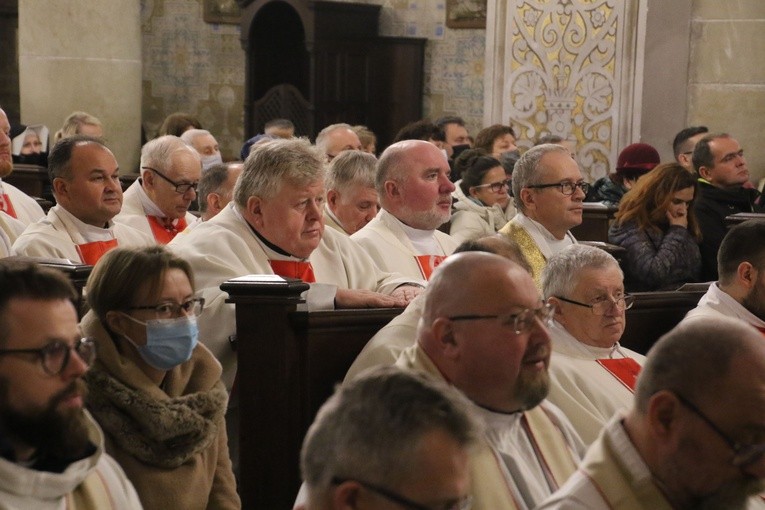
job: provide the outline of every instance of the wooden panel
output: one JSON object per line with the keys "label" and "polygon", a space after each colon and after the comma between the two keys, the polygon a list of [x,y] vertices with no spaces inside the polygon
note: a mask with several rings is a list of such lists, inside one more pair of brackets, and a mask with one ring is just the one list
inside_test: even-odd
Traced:
{"label": "wooden panel", "polygon": [[46,168],[36,165],[14,164],[13,171],[10,175],[4,178],[5,181],[17,187],[29,196],[42,198],[45,190],[49,183],[48,173]]}

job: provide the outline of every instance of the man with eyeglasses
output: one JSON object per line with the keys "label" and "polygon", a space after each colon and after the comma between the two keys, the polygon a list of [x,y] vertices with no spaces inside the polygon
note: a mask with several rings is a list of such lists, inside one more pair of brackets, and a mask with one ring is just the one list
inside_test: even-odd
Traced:
{"label": "man with eyeglasses", "polygon": [[7,508],[55,509],[75,506],[79,509],[141,509],[140,501],[132,485],[116,462],[105,453],[103,433],[90,415],[82,407],[87,392],[82,378],[96,355],[92,340],[81,338],[74,301],[76,294],[70,282],[60,273],[25,262],[6,259],[0,262],[0,506]]}
{"label": "man with eyeglasses", "polygon": [[442,382],[424,379],[412,373],[392,367],[382,367],[366,372],[354,381],[339,388],[320,410],[304,441],[301,457],[301,469],[305,484],[300,496],[298,510],[322,510],[356,508],[374,509],[443,510],[466,510],[477,506],[471,506],[468,453],[477,441],[480,427],[470,413],[468,401],[455,390]]}
{"label": "man with eyeglasses", "polygon": [[708,289],[695,308],[689,311],[683,321],[693,320],[698,317],[731,317],[753,326],[765,335],[765,220],[749,220],[731,228],[723,240],[718,253],[718,263],[719,281],[711,283]]}
{"label": "man with eyeglasses", "polygon": [[329,125],[321,130],[316,138],[315,145],[321,152],[325,156],[328,163],[338,156],[341,152],[349,150],[361,150],[362,148],[360,140],[351,125],[343,123]]}
{"label": "man with eyeglasses", "polygon": [[543,144],[532,148],[523,155],[516,164],[512,181],[514,200],[518,213],[499,232],[520,244],[527,259],[532,266],[535,283],[541,289],[541,273],[548,259],[566,247],[576,243],[576,240],[568,230],[582,223],[583,201],[590,187],[583,179],[577,163],[566,148],[555,144]]}
{"label": "man with eyeglasses", "polygon": [[166,135],[150,141],[143,146],[141,153],[141,176],[125,191],[122,211],[115,218],[116,222],[126,224],[151,236],[157,244],[167,244],[180,232],[197,221],[196,217],[188,211],[192,201],[196,199],[196,190],[201,177],[202,165],[200,155],[177,136]]}
{"label": "man with eyeglasses", "polygon": [[453,255],[437,268],[429,285],[418,330],[417,344],[403,351],[396,364],[449,382],[470,400],[472,413],[487,427],[482,444],[471,453],[471,483],[475,509],[531,509],[560,487],[575,471],[585,446],[566,417],[557,407],[545,400],[549,387],[548,369],[551,349],[547,326],[554,315],[554,308],[543,303],[528,272],[510,260],[493,254],[472,252]]}
{"label": "man with eyeglasses", "polygon": [[48,159],[48,172],[57,204],[49,210],[45,218],[27,227],[13,245],[14,254],[35,257],[67,259],[75,263],[93,265],[107,252],[116,247],[141,247],[151,245],[153,240],[146,234],[127,225],[116,223],[112,220],[121,210],[123,197],[119,176],[119,166],[112,152],[104,145],[102,140],[84,135],[76,135],[61,140],[51,149]]}
{"label": "man with eyeglasses", "polygon": [[737,140],[725,133],[706,135],[697,142],[693,155],[693,164],[699,175],[699,187],[695,207],[695,212],[702,236],[700,247],[702,262],[702,281],[712,281],[718,279],[717,264],[717,252],[727,231],[726,217],[741,212],[760,212],[764,211],[760,194],[749,182],[750,174],[743,150]]}
{"label": "man with eyeglasses", "polygon": [[684,168],[693,174],[696,173],[692,161],[692,156],[696,143],[710,131],[706,126],[690,126],[678,132],[673,141],[673,150],[676,161]]}
{"label": "man with eyeglasses", "polygon": [[629,412],[614,417],[588,451],[579,469],[560,490],[541,506],[539,510],[562,509],[603,510],[617,508],[654,510],[763,508],[761,493],[765,485],[765,346],[758,331],[731,318],[702,318],[678,326],[660,339],[649,352],[638,381],[633,406]]}
{"label": "man with eyeglasses", "polygon": [[620,345],[619,341],[625,329],[625,311],[632,306],[634,298],[624,292],[623,274],[616,260],[608,253],[598,248],[577,243],[550,258],[543,272],[543,293],[548,303],[556,308],[555,320],[549,329],[552,340],[552,353],[550,365],[551,388],[548,398],[566,414],[586,444],[593,443],[601,429],[617,411],[628,408],[632,402],[636,378],[644,361],[644,356]]}
{"label": "man with eyeglasses", "polygon": [[451,219],[453,183],[449,180],[450,170],[447,160],[434,144],[420,140],[405,140],[389,146],[383,153],[378,161],[375,185],[380,199],[381,209],[378,215],[352,236],[370,255],[382,270],[401,273],[411,278],[428,280],[433,271],[458,246],[458,240],[436,229]]}

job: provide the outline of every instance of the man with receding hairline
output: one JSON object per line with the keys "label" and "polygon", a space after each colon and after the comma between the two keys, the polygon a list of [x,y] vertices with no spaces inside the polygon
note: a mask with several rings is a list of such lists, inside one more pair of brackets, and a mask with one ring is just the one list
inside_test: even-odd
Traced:
{"label": "man with receding hairline", "polygon": [[563,487],[539,508],[605,510],[614,508],[656,510],[744,509],[764,506],[759,495],[765,486],[765,344],[756,330],[733,319],[722,318],[701,318],[681,324],[660,339],[650,351],[638,381],[633,408],[627,414],[614,417],[589,449],[578,470]]}
{"label": "man with receding hairline", "polygon": [[522,267],[507,259],[494,254],[470,252],[456,254],[446,260],[436,270],[430,282],[417,335],[417,344],[403,351],[397,364],[449,382],[471,401],[474,414],[483,422],[487,429],[483,446],[471,456],[471,482],[476,509],[532,509],[565,482],[575,469],[585,447],[568,420],[559,409],[545,400],[549,387],[548,365],[551,349],[547,326],[555,310],[542,302],[531,276]]}
{"label": "man with receding hairline", "polygon": [[412,278],[428,279],[437,265],[457,247],[458,242],[447,234],[436,229],[451,219],[452,193],[455,188],[449,177],[450,170],[446,158],[433,144],[419,140],[405,140],[389,146],[380,157],[377,168],[376,185],[382,209],[374,219],[352,236],[370,255],[381,269],[401,273]]}

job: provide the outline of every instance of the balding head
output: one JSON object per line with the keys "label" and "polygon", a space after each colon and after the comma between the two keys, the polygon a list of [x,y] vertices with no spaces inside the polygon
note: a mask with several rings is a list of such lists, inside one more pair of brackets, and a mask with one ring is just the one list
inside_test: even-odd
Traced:
{"label": "balding head", "polygon": [[[488,408],[509,412],[536,406],[547,395],[548,385],[547,367],[549,363],[550,341],[545,327],[534,315],[524,310],[539,310],[542,304],[533,281],[527,271],[508,259],[489,253],[470,252],[453,255],[438,267],[431,279],[418,332],[418,342],[445,377],[474,401]],[[527,321],[514,319],[525,314]]]}
{"label": "balding head", "polygon": [[494,234],[494,235],[482,237],[477,239],[464,241],[455,249],[454,254],[465,252],[483,252],[492,253],[503,257],[519,265],[531,275],[533,270],[517,242],[501,234]]}
{"label": "balding head", "polygon": [[358,136],[349,124],[341,123],[328,126],[321,130],[316,139],[316,146],[326,157],[326,161],[330,162],[342,152],[348,150],[362,150],[361,143]]}

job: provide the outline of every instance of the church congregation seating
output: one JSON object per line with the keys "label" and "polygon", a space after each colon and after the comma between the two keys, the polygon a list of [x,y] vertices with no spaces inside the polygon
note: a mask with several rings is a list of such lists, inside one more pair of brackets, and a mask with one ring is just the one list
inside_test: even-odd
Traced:
{"label": "church congregation seating", "polygon": [[[289,508],[300,484],[298,461],[302,439],[317,410],[344,376],[352,361],[375,332],[400,313],[400,309],[345,310],[313,312],[298,311],[301,294],[308,286],[297,280],[280,282],[253,279],[232,280],[221,285],[236,306],[237,334],[236,347],[239,367],[248,367],[239,371],[237,384],[240,412],[240,479],[249,481],[240,487],[243,508]],[[622,339],[623,345],[644,354],[656,340],[681,320],[687,311],[694,307],[706,290],[702,284],[683,291],[637,293],[635,304],[627,312],[627,326]]]}

